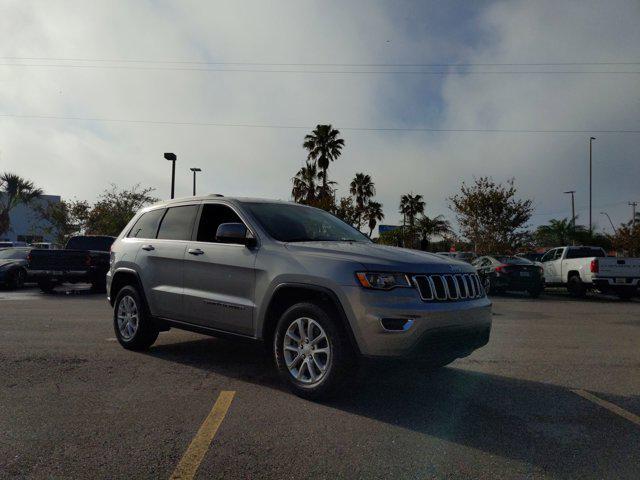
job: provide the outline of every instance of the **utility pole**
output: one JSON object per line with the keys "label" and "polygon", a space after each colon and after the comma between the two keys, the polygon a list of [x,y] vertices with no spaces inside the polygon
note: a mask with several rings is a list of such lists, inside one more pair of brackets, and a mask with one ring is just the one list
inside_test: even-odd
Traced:
{"label": "utility pole", "polygon": [[601,214],[606,216],[607,217],[609,221],[611,226],[614,233],[615,234],[617,234],[617,231],[608,213],[606,212],[600,212]]}
{"label": "utility pole", "polygon": [[590,137],[589,144],[589,231],[592,232],[592,143],[597,137]]}
{"label": "utility pole", "polygon": [[636,208],[638,204],[639,203],[635,201],[627,203],[632,207],[632,229],[635,229],[636,219]]}
{"label": "utility pole", "polygon": [[201,169],[196,167],[193,167],[189,169],[193,172],[193,196],[196,196],[196,174],[197,172],[201,172]]}
{"label": "utility pole", "polygon": [[571,196],[571,209],[572,213],[571,222],[574,229],[575,227],[575,209],[574,194],[576,193],[575,189],[570,191],[563,192],[566,194],[570,194]]}
{"label": "utility pole", "polygon": [[175,154],[174,153],[166,152],[163,157],[167,160],[172,162],[172,166],[171,187],[171,199],[175,198],[174,197],[175,191],[175,166],[177,158]]}

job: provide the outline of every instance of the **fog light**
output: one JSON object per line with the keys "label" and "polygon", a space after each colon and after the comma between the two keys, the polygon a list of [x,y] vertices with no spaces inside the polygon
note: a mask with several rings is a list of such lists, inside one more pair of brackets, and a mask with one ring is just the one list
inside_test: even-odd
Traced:
{"label": "fog light", "polygon": [[407,331],[413,324],[413,319],[389,318],[382,318],[381,323],[383,328],[388,331]]}

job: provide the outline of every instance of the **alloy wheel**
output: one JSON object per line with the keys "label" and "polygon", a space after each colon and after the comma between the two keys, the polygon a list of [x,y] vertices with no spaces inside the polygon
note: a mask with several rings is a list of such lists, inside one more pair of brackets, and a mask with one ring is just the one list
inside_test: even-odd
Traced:
{"label": "alloy wheel", "polygon": [[117,314],[117,323],[120,334],[125,341],[131,340],[135,335],[137,331],[139,323],[139,314],[137,305],[135,299],[129,295],[125,295],[120,301]]}
{"label": "alloy wheel", "polygon": [[294,379],[306,385],[313,385],[319,383],[325,376],[329,370],[331,362],[331,347],[326,332],[319,323],[309,317],[301,317],[291,322],[286,332],[283,342],[283,351],[285,363],[289,372]]}

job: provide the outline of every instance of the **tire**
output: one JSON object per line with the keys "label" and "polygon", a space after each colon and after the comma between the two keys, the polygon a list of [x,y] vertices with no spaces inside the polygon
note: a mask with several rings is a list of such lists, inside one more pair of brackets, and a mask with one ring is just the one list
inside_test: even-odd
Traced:
{"label": "tire", "polygon": [[328,397],[337,392],[352,376],[355,364],[355,356],[341,322],[315,303],[297,303],[286,310],[279,320],[274,337],[273,352],[276,365],[279,375],[292,392],[301,397],[315,400]]}
{"label": "tire", "polygon": [[634,291],[622,291],[617,293],[618,298],[623,301],[628,301],[632,299],[635,293]]}
{"label": "tire", "polygon": [[485,293],[488,297],[492,292],[491,283],[490,278],[491,277],[487,276],[482,279],[482,285],[485,291]]}
{"label": "tire", "polygon": [[578,275],[574,275],[569,278],[567,288],[571,296],[578,298],[583,298],[586,294],[586,288]]}
{"label": "tire", "polygon": [[144,301],[135,286],[128,285],[120,289],[116,297],[114,304],[114,315],[113,319],[115,335],[119,343],[126,349],[137,351],[146,350],[154,343],[159,334],[159,330],[148,313],[148,310]]}
{"label": "tire", "polygon": [[543,290],[544,289],[539,287],[537,288],[533,288],[529,290],[528,289],[528,294],[529,294],[531,298],[539,298]]}
{"label": "tire", "polygon": [[25,280],[27,275],[26,270],[19,268],[13,274],[11,279],[9,283],[9,287],[15,289],[20,289],[24,287]]}
{"label": "tire", "polygon": [[91,283],[91,292],[96,293],[106,293],[106,281],[104,280],[99,280]]}
{"label": "tire", "polygon": [[53,293],[54,289],[57,285],[57,283],[56,282],[52,282],[48,280],[44,280],[37,283],[42,292],[48,294]]}

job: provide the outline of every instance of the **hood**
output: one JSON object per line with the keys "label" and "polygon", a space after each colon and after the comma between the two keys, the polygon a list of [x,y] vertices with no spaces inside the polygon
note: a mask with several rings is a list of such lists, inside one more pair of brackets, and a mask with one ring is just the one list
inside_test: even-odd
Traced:
{"label": "hood", "polygon": [[21,259],[0,259],[0,269],[4,267],[7,267],[11,265],[26,265],[26,261]]}
{"label": "hood", "polygon": [[409,249],[362,242],[298,242],[286,244],[286,248],[294,254],[356,262],[361,263],[368,271],[388,271],[412,273],[430,273],[475,272],[474,267],[467,263],[430,253]]}

